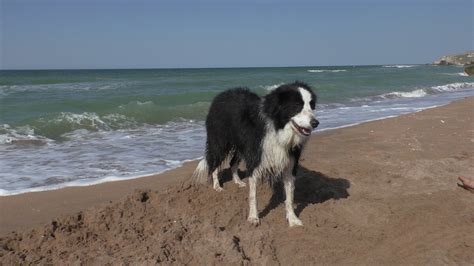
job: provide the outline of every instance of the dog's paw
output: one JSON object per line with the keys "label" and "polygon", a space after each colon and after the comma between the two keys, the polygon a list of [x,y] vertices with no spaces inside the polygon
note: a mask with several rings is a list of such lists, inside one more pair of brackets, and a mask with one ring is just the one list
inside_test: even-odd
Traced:
{"label": "dog's paw", "polygon": [[242,181],[237,181],[235,182],[238,186],[239,187],[241,188],[246,187],[246,183]]}
{"label": "dog's paw", "polygon": [[248,217],[248,222],[255,226],[256,226],[260,225],[260,221],[258,217]]}
{"label": "dog's paw", "polygon": [[220,192],[224,191],[224,189],[220,186],[215,186],[213,187],[215,191]]}
{"label": "dog's paw", "polygon": [[303,226],[303,224],[301,220],[298,218],[296,217],[292,217],[288,219],[289,225],[290,227],[299,226]]}

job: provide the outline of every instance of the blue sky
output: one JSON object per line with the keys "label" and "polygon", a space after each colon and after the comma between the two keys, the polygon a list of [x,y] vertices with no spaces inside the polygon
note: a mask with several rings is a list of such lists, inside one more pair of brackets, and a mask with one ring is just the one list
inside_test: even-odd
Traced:
{"label": "blue sky", "polygon": [[348,0],[318,1],[244,1],[219,0],[211,1],[184,0],[164,1],[59,0],[0,0],[1,40],[0,69],[118,68],[236,67],[255,66],[358,65],[416,63],[428,63],[443,55],[462,52],[473,49],[473,5],[471,0],[406,0],[394,1],[374,0],[352,1]]}

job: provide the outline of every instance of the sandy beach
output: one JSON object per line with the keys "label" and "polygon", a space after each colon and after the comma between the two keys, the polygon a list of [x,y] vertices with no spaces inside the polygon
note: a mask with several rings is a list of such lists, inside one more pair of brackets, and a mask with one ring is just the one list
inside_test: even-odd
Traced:
{"label": "sandy beach", "polygon": [[[271,265],[352,264],[391,265],[395,264],[466,265],[474,263],[474,194],[456,186],[458,175],[474,176],[474,96],[448,105],[398,117],[365,123],[360,125],[314,134],[305,149],[297,176],[295,196],[297,214],[304,223],[304,227],[290,228],[285,220],[282,191],[277,186],[275,192],[265,184],[259,186],[258,197],[261,225],[256,228],[247,223],[248,205],[248,188],[239,188],[231,182],[224,182],[224,192],[216,193],[210,185],[192,186],[189,180],[197,162],[186,163],[183,167],[158,175],[85,187],[80,187],[0,197],[0,261],[5,265],[21,263],[62,264],[114,264],[123,263],[204,264],[264,264]],[[225,172],[222,177],[229,181],[229,173]]]}

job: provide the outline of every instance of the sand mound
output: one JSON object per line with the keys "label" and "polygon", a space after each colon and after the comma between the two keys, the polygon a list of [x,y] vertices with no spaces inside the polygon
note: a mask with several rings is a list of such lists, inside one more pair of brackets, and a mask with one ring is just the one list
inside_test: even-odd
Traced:
{"label": "sand mound", "polygon": [[[280,203],[284,198],[280,187],[275,186],[276,194],[264,183],[259,190],[259,199],[267,205],[260,214],[263,218],[261,227],[254,227],[246,223],[247,209],[247,189],[239,189],[232,184],[226,184],[226,191],[218,193],[205,186],[192,186],[187,182],[161,193],[149,191],[138,191],[121,202],[89,210],[54,220],[49,225],[21,234],[16,234],[0,240],[2,261],[9,263],[23,262],[34,263],[116,263],[120,262],[139,263],[207,263],[211,262],[236,264],[252,262],[278,263],[277,247],[274,237],[282,233],[290,233],[304,229],[289,229],[285,220],[284,211]],[[303,188],[296,193],[297,213],[301,212],[307,205],[322,202],[327,200],[347,197],[348,181],[343,179],[329,179],[318,173],[303,170],[296,185]],[[270,215],[274,208],[278,208],[274,215]]]}

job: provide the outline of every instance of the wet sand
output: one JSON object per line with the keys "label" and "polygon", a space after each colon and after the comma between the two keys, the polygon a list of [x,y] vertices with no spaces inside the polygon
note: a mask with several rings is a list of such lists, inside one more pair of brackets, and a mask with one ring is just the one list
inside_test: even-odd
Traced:
{"label": "wet sand", "polygon": [[[217,193],[208,185],[191,186],[189,179],[197,162],[191,162],[180,168],[159,175],[91,186],[0,197],[0,260],[5,264],[21,262],[48,263],[93,263],[97,264],[116,263],[261,264],[435,264],[474,264],[474,194],[456,186],[458,175],[474,176],[474,96],[445,106],[399,117],[381,120],[313,135],[303,155],[297,177],[295,196],[297,214],[304,223],[303,227],[289,228],[286,221],[281,188],[277,187],[275,194],[266,184],[260,185],[257,196],[262,224],[256,228],[245,221],[248,213],[247,188],[239,188],[231,182],[224,182],[224,192]],[[230,173],[224,172],[222,177],[228,181]]]}

